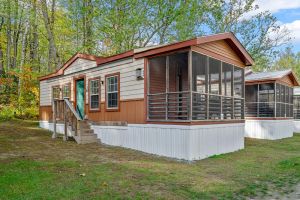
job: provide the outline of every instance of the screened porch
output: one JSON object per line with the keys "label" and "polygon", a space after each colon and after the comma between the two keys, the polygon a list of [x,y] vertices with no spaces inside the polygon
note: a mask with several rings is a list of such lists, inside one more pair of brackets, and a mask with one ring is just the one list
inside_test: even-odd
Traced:
{"label": "screened porch", "polygon": [[289,118],[293,117],[293,88],[288,86],[273,82],[274,83],[264,83],[260,84],[246,85],[245,89],[246,97],[246,117],[273,118],[279,117],[282,118]]}
{"label": "screened porch", "polygon": [[244,69],[201,54],[193,51],[188,50],[161,56],[159,56],[148,59],[147,76],[147,119],[150,121],[208,121],[231,120],[239,120],[244,119]]}

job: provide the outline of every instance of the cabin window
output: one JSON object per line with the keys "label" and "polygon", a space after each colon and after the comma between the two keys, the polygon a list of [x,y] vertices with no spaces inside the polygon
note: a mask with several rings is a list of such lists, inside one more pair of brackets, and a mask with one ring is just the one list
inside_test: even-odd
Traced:
{"label": "cabin window", "polygon": [[70,89],[71,89],[70,84],[67,84],[63,86],[63,98],[66,99],[64,98],[69,99],[70,99],[71,92]]}
{"label": "cabin window", "polygon": [[56,86],[52,88],[52,96],[53,100],[60,99],[60,90],[59,86]]}
{"label": "cabin window", "polygon": [[119,107],[119,75],[111,75],[106,77],[106,103],[107,109],[118,109]]}
{"label": "cabin window", "polygon": [[100,108],[100,78],[94,78],[89,81],[89,91],[90,99],[89,97],[90,103],[89,101],[90,109],[91,110],[99,110]]}

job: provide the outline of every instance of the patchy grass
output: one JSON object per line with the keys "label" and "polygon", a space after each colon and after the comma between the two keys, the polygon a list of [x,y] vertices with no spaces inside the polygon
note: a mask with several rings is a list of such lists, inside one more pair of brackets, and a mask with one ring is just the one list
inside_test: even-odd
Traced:
{"label": "patchy grass", "polygon": [[130,199],[225,199],[268,198],[275,190],[279,195],[292,192],[291,187],[300,183],[300,135],[296,134],[293,138],[273,141],[246,139],[246,149],[236,152],[213,157],[192,163],[180,162],[165,158],[145,154],[132,150],[95,144],[78,145],[74,142],[64,142],[60,139],[52,140],[50,132],[37,128],[37,122],[16,120],[0,123],[0,199]]}

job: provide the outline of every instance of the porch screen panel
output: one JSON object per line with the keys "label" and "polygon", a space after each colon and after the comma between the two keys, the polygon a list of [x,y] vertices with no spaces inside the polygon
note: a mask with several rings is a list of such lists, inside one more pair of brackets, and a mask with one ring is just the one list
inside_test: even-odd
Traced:
{"label": "porch screen panel", "polygon": [[260,84],[259,87],[259,117],[274,117],[275,115],[275,111],[274,113],[275,107],[275,98],[274,83],[268,83],[266,84]]}
{"label": "porch screen panel", "polygon": [[294,95],[294,119],[300,120],[300,95]]}
{"label": "porch screen panel", "polygon": [[209,99],[209,119],[221,119],[221,102],[220,89],[221,83],[220,85],[221,69],[221,62],[215,59],[211,58],[209,58],[209,94],[210,92]]}
{"label": "porch screen panel", "polygon": [[237,119],[243,119],[244,117],[244,78],[244,69],[238,67],[234,67],[234,81],[233,89],[234,101],[234,118]]}
{"label": "porch screen panel", "polygon": [[280,98],[281,94],[281,85],[276,83],[276,117],[281,117],[281,103],[280,105],[281,98],[280,100],[281,96]]}
{"label": "porch screen panel", "polygon": [[295,105],[295,97],[293,102],[293,90],[291,87],[284,85],[276,83],[276,117],[291,118],[295,115],[295,111],[293,109],[293,104]]}
{"label": "porch screen panel", "polygon": [[229,64],[225,63],[222,63],[222,88],[221,86],[222,92],[222,106],[223,118],[226,119],[232,119],[233,117],[233,109],[232,86],[233,82],[232,78],[233,70],[233,66]]}
{"label": "porch screen panel", "polygon": [[149,80],[148,82],[149,86],[148,105],[148,118],[151,119],[163,120],[166,116],[166,103],[167,99],[166,94],[166,57],[164,56],[160,56],[162,57],[157,57],[149,59],[149,66],[148,64],[149,70]]}
{"label": "porch screen panel", "polygon": [[246,112],[246,117],[257,117],[258,115],[258,85],[256,84],[254,85],[247,85],[245,86],[245,90]]}
{"label": "porch screen panel", "polygon": [[208,65],[207,67],[208,58],[207,56],[193,52],[192,55],[192,85],[193,91],[192,96],[193,120],[203,120],[207,119],[207,94],[205,94],[208,90],[208,77]]}
{"label": "porch screen panel", "polygon": [[169,81],[168,84],[169,90],[167,96],[167,102],[168,100],[167,109],[168,113],[167,115],[167,119],[172,120],[188,120],[188,112],[189,108],[188,106],[189,100],[188,85],[189,87],[188,80],[188,52],[183,53],[176,53],[168,56],[168,70],[169,68],[168,77]]}

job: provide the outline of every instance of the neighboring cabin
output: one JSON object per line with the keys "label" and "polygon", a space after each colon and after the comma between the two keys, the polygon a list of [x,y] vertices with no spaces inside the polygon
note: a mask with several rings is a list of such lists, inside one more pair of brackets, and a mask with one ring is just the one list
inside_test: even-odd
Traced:
{"label": "neighboring cabin", "polygon": [[244,68],[253,64],[252,58],[232,33],[223,33],[170,44],[137,49],[109,57],[100,57],[82,54],[76,54],[58,71],[40,79],[40,126],[49,129],[53,129],[52,108],[54,100],[66,98],[73,102],[76,110],[81,119],[87,119],[92,124],[92,128],[102,143],[130,148],[150,153],[181,159],[191,160],[202,159],[210,156],[234,151],[244,148]]}
{"label": "neighboring cabin", "polygon": [[251,73],[246,73],[246,87],[245,85],[246,95],[245,99],[246,103],[246,113],[245,136],[247,137],[263,139],[279,139],[293,136],[294,129],[293,118],[293,86],[299,86],[299,83],[294,73],[290,70],[284,70],[282,71]]}

